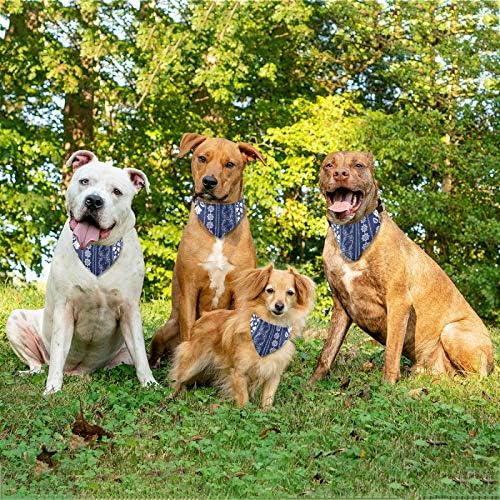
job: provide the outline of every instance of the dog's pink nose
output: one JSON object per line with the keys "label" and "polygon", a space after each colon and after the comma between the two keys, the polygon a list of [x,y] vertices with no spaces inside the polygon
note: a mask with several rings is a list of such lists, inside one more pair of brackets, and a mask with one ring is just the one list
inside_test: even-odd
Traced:
{"label": "dog's pink nose", "polygon": [[339,168],[335,170],[333,174],[335,178],[346,179],[348,178],[350,174],[348,169],[346,168]]}

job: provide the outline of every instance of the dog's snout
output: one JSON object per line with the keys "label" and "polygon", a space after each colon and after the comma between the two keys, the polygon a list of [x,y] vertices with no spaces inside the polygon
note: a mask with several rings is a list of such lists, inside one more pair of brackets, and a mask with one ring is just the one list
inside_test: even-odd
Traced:
{"label": "dog's snout", "polygon": [[217,186],[218,182],[216,178],[213,176],[204,176],[202,180],[203,186],[207,189],[213,189]]}
{"label": "dog's snout", "polygon": [[85,199],[85,205],[88,209],[93,210],[97,210],[103,207],[104,203],[104,199],[100,196],[95,194],[90,194],[92,195],[88,195]]}
{"label": "dog's snout", "polygon": [[333,174],[335,178],[340,179],[346,179],[348,178],[350,174],[348,169],[344,167],[340,167],[335,170]]}
{"label": "dog's snout", "polygon": [[281,312],[283,311],[285,306],[283,302],[279,301],[277,301],[274,307],[277,312]]}

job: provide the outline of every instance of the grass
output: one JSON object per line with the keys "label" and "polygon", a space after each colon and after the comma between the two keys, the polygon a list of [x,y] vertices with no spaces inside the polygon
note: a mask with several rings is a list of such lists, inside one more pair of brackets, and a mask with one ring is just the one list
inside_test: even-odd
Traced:
{"label": "grass", "polygon": [[[298,342],[297,356],[282,380],[273,410],[264,413],[253,404],[240,411],[231,402],[222,402],[213,388],[204,387],[191,390],[175,403],[168,400],[170,389],[166,386],[167,368],[156,371],[156,377],[165,386],[156,390],[140,388],[133,368],[124,366],[82,377],[66,377],[62,392],[48,398],[42,397],[46,374],[22,379],[15,373],[23,367],[9,347],[5,334],[5,320],[12,309],[20,307],[33,308],[43,306],[43,295],[33,288],[14,289],[0,287],[0,496],[4,496],[223,497],[423,497],[498,496],[497,474],[499,439],[499,371],[484,380],[478,378],[436,379],[429,376],[409,376],[408,364],[403,361],[403,379],[395,387],[382,383],[383,349],[358,330],[352,329],[329,378],[309,389],[306,384],[323,344],[318,338]],[[70,431],[77,415],[81,398],[87,419],[114,433],[114,437],[85,443]],[[142,304],[147,343],[166,315],[168,304],[160,301]],[[51,468],[36,460],[44,444],[49,451],[56,451]],[[491,329],[498,347],[500,329]],[[315,325],[315,330],[321,331],[325,325]]]}

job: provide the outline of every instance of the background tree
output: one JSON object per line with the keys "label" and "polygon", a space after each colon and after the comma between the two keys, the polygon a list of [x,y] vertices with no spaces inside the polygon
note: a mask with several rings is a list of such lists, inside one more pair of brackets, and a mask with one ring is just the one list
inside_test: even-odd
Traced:
{"label": "background tree", "polygon": [[[191,197],[189,161],[174,158],[182,132],[194,131],[254,142],[269,158],[267,166],[252,164],[246,171],[247,198],[260,261],[274,260],[281,264],[291,263],[309,271],[326,291],[320,257],[325,229],[323,202],[318,195],[317,172],[323,154],[336,149],[368,148],[376,155],[384,203],[401,227],[444,267],[480,313],[491,319],[498,315],[498,144],[496,140],[498,20],[494,2],[312,1],[144,1],[136,2],[7,1],[0,19],[4,29],[0,42],[0,228],[0,243],[6,250],[0,257],[0,272],[3,276],[40,270],[64,219],[62,204],[63,161],[72,150],[84,146],[124,166],[144,168],[152,183],[153,195],[136,199],[135,205],[147,266],[145,293],[150,297],[168,295],[174,259]],[[330,305],[320,300],[318,315]]]}

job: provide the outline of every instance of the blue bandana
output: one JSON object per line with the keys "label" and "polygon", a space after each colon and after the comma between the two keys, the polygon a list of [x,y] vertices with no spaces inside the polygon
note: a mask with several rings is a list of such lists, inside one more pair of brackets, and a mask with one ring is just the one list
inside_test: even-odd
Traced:
{"label": "blue bandana", "polygon": [[330,225],[342,252],[345,257],[352,261],[357,261],[362,255],[364,251],[371,243],[379,231],[380,225],[380,213],[384,210],[380,199],[376,210],[366,216],[356,223],[352,224],[338,225],[330,223]]}
{"label": "blue bandana", "polygon": [[122,249],[123,243],[121,239],[112,245],[108,246],[98,245],[90,245],[82,250],[76,237],[73,234],[73,245],[79,258],[85,267],[96,276],[99,276],[109,269],[116,261],[120,255]]}
{"label": "blue bandana", "polygon": [[262,357],[266,356],[280,349],[289,339],[291,328],[278,326],[267,322],[259,317],[255,314],[253,314],[250,321],[250,330],[253,343],[258,354]]}
{"label": "blue bandana", "polygon": [[231,204],[213,204],[195,198],[194,203],[195,211],[199,219],[209,232],[218,238],[221,239],[235,228],[243,218],[245,206],[244,199]]}

